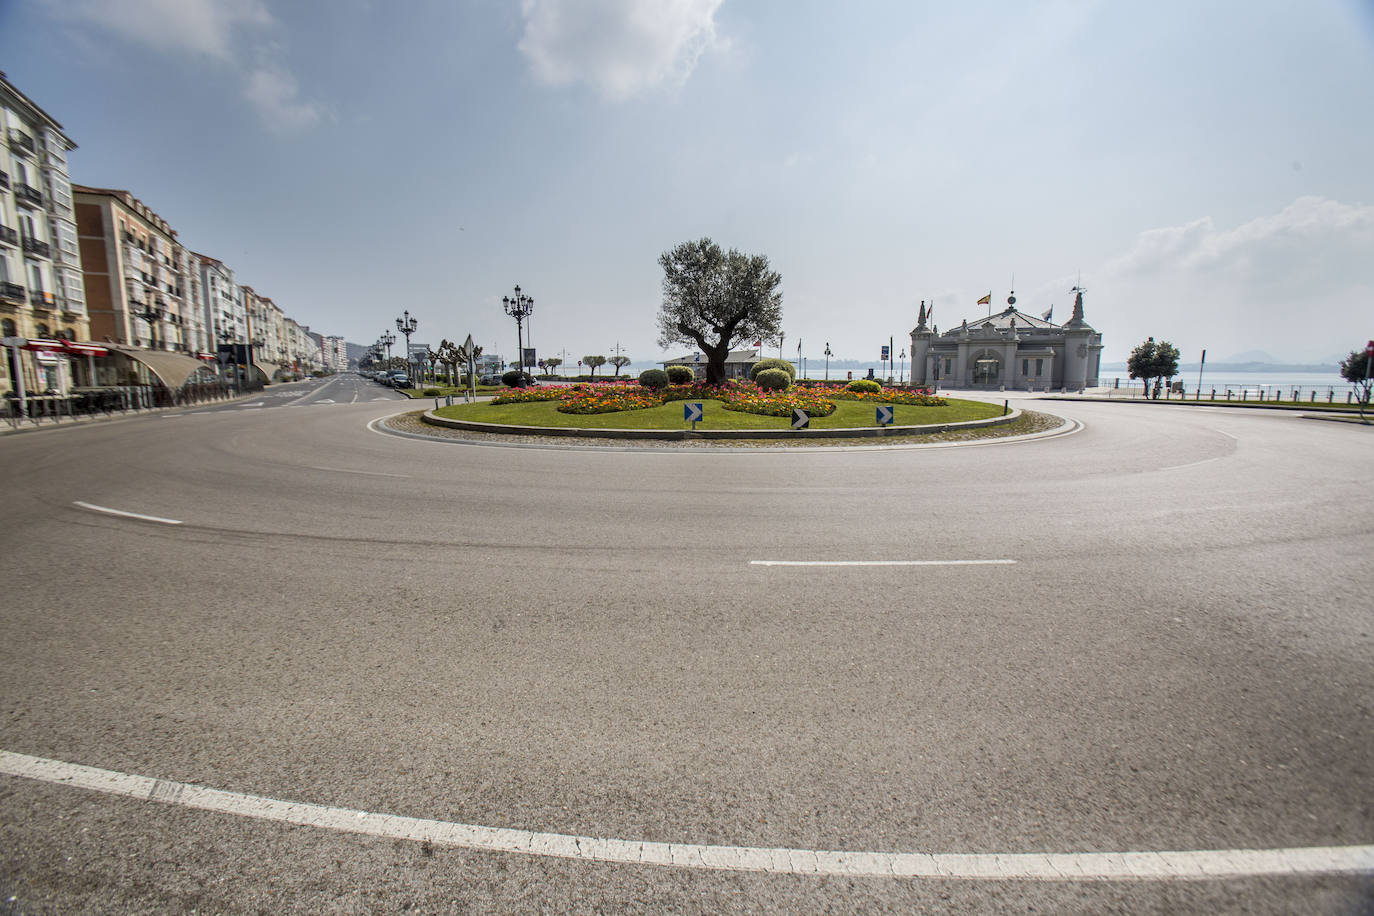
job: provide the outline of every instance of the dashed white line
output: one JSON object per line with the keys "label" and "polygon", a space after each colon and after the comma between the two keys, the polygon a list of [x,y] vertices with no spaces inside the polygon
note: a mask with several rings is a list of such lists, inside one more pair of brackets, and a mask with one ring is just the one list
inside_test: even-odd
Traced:
{"label": "dashed white line", "polygon": [[762,566],[840,567],[922,566],[1013,565],[1018,562],[1013,559],[958,559],[954,560],[908,560],[824,561],[770,560],[751,560],[749,565]]}
{"label": "dashed white line", "polygon": [[905,853],[815,850],[649,842],[505,829],[280,800],[125,773],[0,750],[0,773],[120,796],[328,830],[471,849],[592,861],[652,865],[700,870],[812,875],[989,880],[1194,880],[1283,875],[1374,874],[1374,845],[1216,850],[1071,853]]}
{"label": "dashed white line", "polygon": [[1188,468],[1199,466],[1219,460],[1224,456],[1214,456],[1214,457],[1184,464],[1160,468],[1160,470],[1165,471]]}
{"label": "dashed white line", "polygon": [[409,479],[411,475],[389,473],[336,468],[323,466],[308,466],[312,469],[332,472],[345,473],[393,478]]}
{"label": "dashed white line", "polygon": [[99,513],[170,525],[180,525],[184,523],[180,520],[172,519],[136,513],[96,505],[74,500],[73,505],[91,511]]}

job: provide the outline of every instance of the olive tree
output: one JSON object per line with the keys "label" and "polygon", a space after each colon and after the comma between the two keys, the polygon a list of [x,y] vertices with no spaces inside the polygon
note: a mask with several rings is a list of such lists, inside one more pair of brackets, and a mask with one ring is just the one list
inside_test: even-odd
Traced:
{"label": "olive tree", "polygon": [[709,238],[683,243],[659,256],[659,263],[663,270],[663,299],[659,313],[659,345],[665,349],[675,344],[696,345],[706,357],[706,383],[723,384],[726,378],[725,362],[733,346],[757,339],[777,339],[780,332],[782,309],[781,276],[770,268],[766,255],[746,255],[733,248],[727,253]]}
{"label": "olive tree", "polygon": [[608,361],[604,355],[584,355],[583,360],[584,364],[590,367],[590,375],[594,378],[596,368],[605,364]]}
{"label": "olive tree", "polygon": [[614,375],[618,377],[619,370],[629,365],[632,361],[630,357],[622,355],[617,355],[609,358],[608,362],[615,367],[615,371]]}
{"label": "olive tree", "polygon": [[1371,387],[1374,383],[1371,379],[1371,370],[1374,370],[1374,359],[1364,350],[1353,350],[1341,363],[1339,369],[1342,378],[1352,383],[1355,387],[1360,405],[1360,417],[1364,419],[1364,411],[1371,398]]}

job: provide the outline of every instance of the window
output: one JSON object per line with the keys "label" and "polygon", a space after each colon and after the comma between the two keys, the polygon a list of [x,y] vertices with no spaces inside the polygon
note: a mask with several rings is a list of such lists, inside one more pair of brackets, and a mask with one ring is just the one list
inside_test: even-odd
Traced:
{"label": "window", "polygon": [[1035,373],[1037,377],[1043,375],[1043,358],[1037,358],[1035,362]]}
{"label": "window", "polygon": [[10,319],[3,319],[0,323],[0,335],[7,337],[13,337],[17,336],[17,327],[15,322]]}
{"label": "window", "polygon": [[46,286],[44,282],[40,265],[35,262],[27,262],[30,279],[29,287],[32,292],[46,292]]}
{"label": "window", "polygon": [[1023,359],[1022,364],[1022,376],[1029,376],[1029,359]]}
{"label": "window", "polygon": [[997,382],[1000,371],[1000,365],[998,360],[994,358],[977,359],[974,364],[974,375],[973,380],[974,384],[993,384]]}

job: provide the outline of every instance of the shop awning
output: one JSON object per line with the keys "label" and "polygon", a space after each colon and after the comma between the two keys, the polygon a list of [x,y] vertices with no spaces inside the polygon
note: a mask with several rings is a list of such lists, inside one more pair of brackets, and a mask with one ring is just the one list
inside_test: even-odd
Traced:
{"label": "shop awning", "polygon": [[39,339],[27,339],[21,348],[27,351],[42,352],[48,352],[56,354],[62,354],[64,349],[62,340]]}
{"label": "shop awning", "polygon": [[271,383],[280,368],[277,364],[255,360],[253,366],[262,373],[266,382]]}
{"label": "shop awning", "polygon": [[88,343],[81,343],[63,340],[62,347],[65,352],[74,356],[81,356],[102,357],[108,355],[109,350],[105,347]]}
{"label": "shop awning", "polygon": [[208,367],[199,360],[184,354],[165,351],[147,350],[110,343],[107,348],[110,352],[125,356],[144,365],[169,389],[179,389],[199,372],[209,380],[213,377]]}

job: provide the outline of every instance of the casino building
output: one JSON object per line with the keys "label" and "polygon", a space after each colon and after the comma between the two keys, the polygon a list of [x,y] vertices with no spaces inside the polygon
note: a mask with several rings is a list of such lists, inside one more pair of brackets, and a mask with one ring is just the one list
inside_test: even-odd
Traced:
{"label": "casino building", "polygon": [[921,303],[917,327],[911,331],[912,385],[991,390],[1019,389],[1075,391],[1099,385],[1101,334],[1088,325],[1083,314],[1083,289],[1076,287],[1072,318],[1061,326],[1046,318],[1023,314],[1016,309],[1014,294],[1008,296],[1008,308],[994,315],[969,321],[943,334],[927,326],[925,302]]}

